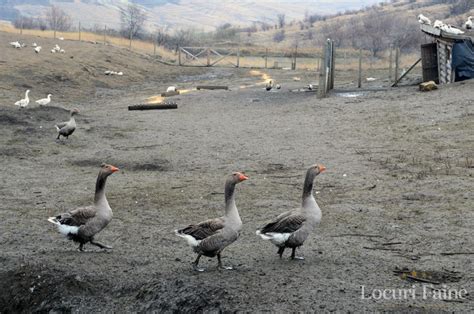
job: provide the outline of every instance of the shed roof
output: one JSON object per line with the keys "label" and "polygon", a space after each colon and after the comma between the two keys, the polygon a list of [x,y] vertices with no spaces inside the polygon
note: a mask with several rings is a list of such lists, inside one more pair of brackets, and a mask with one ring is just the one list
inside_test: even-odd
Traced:
{"label": "shed roof", "polygon": [[424,24],[420,24],[421,31],[430,36],[438,38],[445,39],[449,41],[460,40],[469,40],[474,43],[474,32],[472,31],[466,30],[462,30],[466,33],[458,35],[457,35],[445,32],[438,28],[436,28],[430,25]]}

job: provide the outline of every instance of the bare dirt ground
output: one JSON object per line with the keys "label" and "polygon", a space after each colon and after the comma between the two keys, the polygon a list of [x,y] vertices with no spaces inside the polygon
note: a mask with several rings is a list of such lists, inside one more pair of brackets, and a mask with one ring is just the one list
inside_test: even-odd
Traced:
{"label": "bare dirt ground", "polygon": [[[91,70],[79,80],[75,63],[55,60],[49,53],[38,56],[7,47],[13,36],[1,34],[0,62],[0,196],[0,312],[189,311],[397,311],[468,312],[474,309],[473,291],[474,163],[474,82],[459,83],[424,94],[412,86],[347,98],[334,96],[319,101],[313,93],[295,93],[288,91],[316,80],[313,73],[270,71],[266,72],[284,85],[279,92],[265,92],[248,70],[177,68],[151,63],[146,58],[110,47],[67,42],[68,59],[83,62]],[[235,266],[233,271],[216,271],[216,260],[201,259],[208,272],[195,274],[189,264],[196,256],[172,231],[178,227],[222,214],[224,178],[234,170],[244,171],[251,179],[238,186],[237,203],[244,225],[240,239],[224,251],[224,261]],[[329,169],[316,179],[316,198],[323,212],[323,222],[300,251],[305,261],[278,260],[275,247],[255,236],[256,228],[280,212],[298,207],[305,168],[318,161]],[[78,253],[76,245],[64,239],[46,219],[53,214],[91,203],[97,172],[102,161],[116,165],[122,170],[108,179],[107,196],[115,214],[112,223],[96,238],[115,247],[109,252],[88,246],[89,252]],[[174,84],[187,89],[206,83],[230,85],[231,91],[194,91],[175,97],[179,110],[128,112],[126,106],[139,103]],[[464,289],[471,294],[456,302],[422,297],[423,282],[410,281],[393,271],[406,269],[410,276],[453,289]],[[70,108],[79,107],[78,130],[67,140],[55,142],[54,122],[66,120]],[[20,111],[14,104],[29,86],[37,99],[54,89],[52,106],[39,107],[34,104]],[[373,289],[399,289],[416,287],[417,298],[380,300],[367,299]],[[108,57],[128,69],[122,78],[102,76]],[[65,74],[74,84],[47,78]],[[293,82],[292,76],[302,77],[302,82]]]}

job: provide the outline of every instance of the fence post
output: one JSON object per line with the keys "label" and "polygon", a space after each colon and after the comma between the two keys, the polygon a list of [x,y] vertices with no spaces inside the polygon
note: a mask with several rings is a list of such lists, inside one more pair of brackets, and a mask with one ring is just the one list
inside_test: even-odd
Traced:
{"label": "fence post", "polygon": [[56,27],[54,27],[54,33],[53,38],[56,39]]}
{"label": "fence post", "polygon": [[318,93],[318,98],[324,98],[326,95],[326,88],[325,84],[326,70],[325,61],[324,63],[325,56],[323,55],[319,62],[320,68],[319,74]]}
{"label": "fence post", "polygon": [[359,48],[359,56],[358,73],[358,88],[361,88],[362,80],[362,50],[363,49]]}
{"label": "fence post", "polygon": [[178,47],[178,63],[180,67],[182,65],[181,54],[181,47]]}
{"label": "fence post", "polygon": [[267,69],[268,65],[268,48],[266,48],[265,51],[265,69]]}
{"label": "fence post", "polygon": [[240,44],[237,48],[237,60],[236,67],[239,68],[240,66]]}
{"label": "fence post", "polygon": [[389,82],[392,82],[392,72],[393,56],[393,48],[391,44],[389,48],[390,49],[389,56]]}
{"label": "fence post", "polygon": [[130,29],[129,38],[129,48],[131,51],[132,45],[132,29]]}
{"label": "fence post", "polygon": [[79,22],[78,27],[78,40],[81,41],[81,22]]}
{"label": "fence post", "polygon": [[21,20],[20,34],[23,34],[23,26],[24,28],[23,21],[23,16]]}
{"label": "fence post", "polygon": [[209,68],[210,64],[210,55],[211,51],[209,47],[207,49],[207,65]]}
{"label": "fence post", "polygon": [[104,25],[104,29],[103,40],[104,44],[106,44],[106,37],[107,27],[108,26]]}
{"label": "fence post", "polygon": [[296,70],[296,66],[297,54],[298,45],[296,44],[295,46],[294,55],[292,67],[292,70]]}
{"label": "fence post", "polygon": [[399,75],[399,64],[400,52],[400,48],[397,47],[395,53],[395,76],[394,81],[395,83],[398,79]]}
{"label": "fence post", "polygon": [[335,66],[335,54],[334,43],[335,42],[331,41],[330,46],[331,51],[330,76],[330,80],[329,89],[333,89],[334,87]]}
{"label": "fence post", "polygon": [[156,56],[156,50],[157,40],[157,36],[156,34],[153,38],[153,47],[154,45],[153,51],[153,55]]}

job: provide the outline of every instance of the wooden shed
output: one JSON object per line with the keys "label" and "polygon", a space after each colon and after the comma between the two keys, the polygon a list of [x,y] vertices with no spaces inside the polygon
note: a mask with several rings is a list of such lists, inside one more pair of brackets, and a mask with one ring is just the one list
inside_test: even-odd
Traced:
{"label": "wooden shed", "polygon": [[421,52],[423,76],[423,81],[428,81],[432,80],[439,84],[448,84],[455,81],[455,76],[452,67],[452,57],[453,47],[456,42],[468,40],[474,43],[474,33],[470,32],[466,34],[458,35],[451,34],[434,27],[430,25],[422,24],[420,30],[432,39],[432,43],[423,44],[421,47]]}

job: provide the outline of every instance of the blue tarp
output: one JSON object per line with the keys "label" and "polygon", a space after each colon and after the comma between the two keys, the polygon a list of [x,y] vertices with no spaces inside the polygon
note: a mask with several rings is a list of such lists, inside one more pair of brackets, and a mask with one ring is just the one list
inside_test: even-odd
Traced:
{"label": "blue tarp", "polygon": [[467,40],[461,41],[455,43],[453,47],[452,56],[452,69],[455,75],[455,81],[460,81],[474,78],[474,47],[471,41]]}

